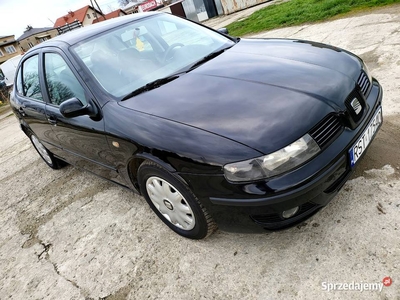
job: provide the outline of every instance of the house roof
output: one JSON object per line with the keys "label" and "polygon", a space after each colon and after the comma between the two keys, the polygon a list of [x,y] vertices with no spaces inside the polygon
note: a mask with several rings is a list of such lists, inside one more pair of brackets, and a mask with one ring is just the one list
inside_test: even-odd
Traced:
{"label": "house roof", "polygon": [[14,40],[15,39],[15,35],[7,35],[5,36],[0,36],[0,41],[1,39],[10,38]]}
{"label": "house roof", "polygon": [[81,8],[75,11],[71,11],[67,14],[57,19],[54,25],[54,28],[65,25],[66,23],[70,24],[76,20],[80,21],[82,23],[84,20],[87,13],[87,10],[90,8],[96,11],[96,13],[101,14],[97,9],[95,9],[91,6],[87,5],[87,6]]}
{"label": "house roof", "polygon": [[2,46],[15,43],[16,42],[15,37],[14,35],[7,35],[9,36],[4,36],[0,37],[0,45]]}
{"label": "house roof", "polygon": [[39,33],[55,29],[51,27],[46,27],[44,28],[31,28],[27,30],[25,30],[23,34],[18,38],[17,37],[17,41],[20,41],[33,35],[35,35]]}
{"label": "house roof", "polygon": [[126,15],[126,12],[121,9],[120,9],[113,11],[109,13],[104,16],[98,16],[98,18],[92,21],[94,22],[91,23],[95,24],[95,23],[110,19],[115,18],[120,16],[120,12],[121,13],[125,15]]}

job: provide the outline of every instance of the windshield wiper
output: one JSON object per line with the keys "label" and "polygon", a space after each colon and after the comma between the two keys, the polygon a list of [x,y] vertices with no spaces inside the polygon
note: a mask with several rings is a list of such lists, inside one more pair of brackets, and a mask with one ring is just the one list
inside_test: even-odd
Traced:
{"label": "windshield wiper", "polygon": [[180,76],[180,75],[191,71],[199,66],[204,63],[216,57],[221,54],[226,50],[232,47],[234,45],[218,50],[207,55],[195,63],[187,69],[178,73],[162,78],[153,81],[133,91],[127,95],[122,98],[121,101],[125,100],[142,93],[156,88],[169,82],[174,80]]}
{"label": "windshield wiper", "polygon": [[162,78],[158,79],[157,79],[151,82],[150,82],[143,86],[133,91],[127,95],[122,98],[121,101],[125,100],[142,93],[159,87],[160,86],[165,84],[178,78],[180,76],[176,74]]}
{"label": "windshield wiper", "polygon": [[189,68],[187,72],[189,72],[201,65],[210,60],[218,56],[224,52],[226,50],[232,47],[232,46],[218,50],[214,52],[212,52],[201,59],[195,63]]}

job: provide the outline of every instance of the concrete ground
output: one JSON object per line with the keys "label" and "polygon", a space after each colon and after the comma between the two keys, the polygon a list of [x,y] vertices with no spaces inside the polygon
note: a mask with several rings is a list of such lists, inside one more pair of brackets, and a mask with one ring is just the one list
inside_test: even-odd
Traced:
{"label": "concrete ground", "polygon": [[[56,171],[49,169],[41,160],[27,139],[19,129],[15,117],[6,113],[0,120],[0,199],[0,299],[281,299],[400,299],[400,176],[400,115],[398,84],[400,77],[400,4],[343,19],[314,25],[307,25],[261,33],[256,37],[280,37],[303,38],[332,44],[353,51],[366,60],[373,75],[379,79],[385,90],[383,109],[385,122],[352,180],[347,183],[337,197],[322,211],[300,226],[280,232],[256,234],[241,234],[218,231],[205,241],[194,241],[181,238],[166,227],[152,212],[143,199],[126,190],[72,167]],[[382,283],[383,278],[390,276],[394,280],[390,286],[383,286],[380,291],[362,291],[326,290],[336,285],[336,289],[356,286]]]}

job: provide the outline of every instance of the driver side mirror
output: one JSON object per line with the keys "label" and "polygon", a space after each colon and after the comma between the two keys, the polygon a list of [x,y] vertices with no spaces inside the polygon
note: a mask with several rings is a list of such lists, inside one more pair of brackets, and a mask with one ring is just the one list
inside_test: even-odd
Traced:
{"label": "driver side mirror", "polygon": [[219,28],[217,31],[223,34],[228,35],[229,33],[227,28]]}
{"label": "driver side mirror", "polygon": [[74,97],[61,103],[59,109],[62,115],[67,118],[71,118],[84,115],[88,115],[91,117],[96,117],[98,113],[97,109],[95,106],[88,104],[84,105],[78,98]]}

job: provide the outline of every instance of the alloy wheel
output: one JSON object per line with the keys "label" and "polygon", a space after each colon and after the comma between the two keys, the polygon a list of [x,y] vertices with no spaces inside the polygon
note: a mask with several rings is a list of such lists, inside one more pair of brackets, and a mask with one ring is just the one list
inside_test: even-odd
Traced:
{"label": "alloy wheel", "polygon": [[37,150],[42,157],[48,164],[52,165],[53,162],[47,150],[43,145],[37,138],[35,135],[32,135],[31,138],[32,141]]}

